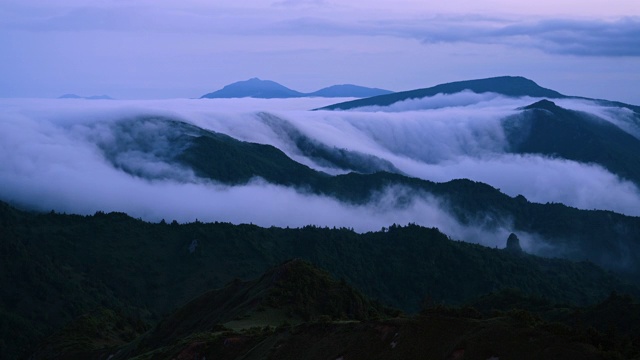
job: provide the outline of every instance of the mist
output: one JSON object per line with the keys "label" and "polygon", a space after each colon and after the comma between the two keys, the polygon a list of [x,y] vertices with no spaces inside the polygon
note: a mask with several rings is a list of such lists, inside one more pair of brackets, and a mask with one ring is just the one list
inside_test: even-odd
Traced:
{"label": "mist", "polygon": [[[640,195],[636,186],[595,165],[531,155],[516,155],[504,153],[507,145],[500,120],[518,113],[518,109],[537,100],[528,98],[516,99],[490,94],[463,93],[399,105],[389,111],[305,111],[336,100],[317,99],[261,100],[253,99],[136,101],[0,100],[0,199],[30,209],[83,214],[118,211],[149,221],[221,221],[235,223],[251,223],[262,226],[297,227],[307,225],[347,227],[359,232],[374,231],[390,225],[411,223],[438,228],[453,238],[502,248],[512,227],[508,222],[486,227],[481,219],[475,224],[463,226],[451,216],[446,204],[426,193],[410,194],[411,203],[400,205],[396,199],[409,190],[393,186],[378,194],[366,205],[346,204],[332,198],[310,194],[302,190],[269,184],[259,178],[241,186],[227,186],[197,177],[191,169],[165,161],[175,149],[171,130],[160,123],[142,122],[136,119],[154,117],[171,119],[229,135],[237,139],[276,146],[292,158],[313,168],[339,174],[346,171],[329,168],[304,155],[278,124],[286,124],[319,144],[369,155],[389,162],[401,172],[411,176],[440,182],[458,178],[468,178],[487,183],[512,196],[520,194],[535,202],[560,202],[583,209],[607,209],[631,215],[640,215]],[[536,234],[518,234],[526,251],[540,251]],[[282,121],[265,122],[264,111]],[[597,105],[572,102],[574,108]]]}
{"label": "mist", "polygon": [[[449,215],[444,206],[428,194],[412,194],[413,201],[407,204],[399,204],[397,200],[410,190],[400,187],[391,187],[375,195],[369,204],[356,206],[342,203],[335,199],[306,193],[298,190],[266,183],[258,178],[245,185],[232,187],[197,178],[190,169],[176,168],[150,153],[138,154],[125,151],[118,156],[131,167],[141,161],[158,180],[132,175],[117,168],[104,155],[100,147],[110,143],[121,130],[119,119],[105,120],[108,116],[103,113],[97,116],[53,117],[54,121],[36,120],[15,114],[13,118],[4,117],[0,129],[1,159],[0,176],[0,198],[13,204],[41,211],[51,211],[90,215],[98,211],[111,212],[124,212],[134,217],[156,222],[160,220],[186,222],[197,220],[211,222],[251,223],[262,226],[298,227],[309,225],[351,228],[358,232],[375,231],[394,223],[400,224],[413,223],[439,228],[451,236],[503,248],[508,229],[484,230],[480,227],[461,225]],[[146,131],[167,134],[167,128],[144,125],[134,132]],[[152,145],[162,148],[166,138],[157,139]],[[170,176],[161,176],[167,168],[171,171]]]}

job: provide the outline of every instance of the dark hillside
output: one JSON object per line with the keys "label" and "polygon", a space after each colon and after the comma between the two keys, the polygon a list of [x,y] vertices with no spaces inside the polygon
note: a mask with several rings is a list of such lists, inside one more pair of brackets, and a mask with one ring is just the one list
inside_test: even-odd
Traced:
{"label": "dark hillside", "polygon": [[[293,260],[271,269],[258,278],[248,281],[233,281],[221,289],[207,292],[172,313],[150,331],[127,344],[112,337],[121,329],[120,334],[134,334],[125,321],[114,319],[112,313],[103,310],[98,316],[84,317],[49,339],[34,355],[33,359],[75,358],[116,359],[140,358],[169,359],[213,358],[218,359],[420,359],[428,358],[467,359],[513,358],[518,359],[604,359],[633,358],[640,354],[639,329],[626,327],[618,318],[608,320],[608,329],[584,328],[587,319],[594,319],[597,327],[612,311],[600,311],[622,303],[634,306],[630,297],[613,294],[602,303],[586,308],[551,305],[544,300],[526,301],[494,308],[489,315],[469,306],[460,308],[426,304],[420,315],[409,318],[379,307],[342,281],[336,281],[326,273],[303,261]],[[540,305],[532,311],[518,306],[532,303],[543,304],[546,308],[555,306],[556,321],[541,318]],[[627,323],[639,318],[628,306],[622,306],[616,313],[630,316]],[[97,323],[106,324],[119,323],[114,332],[92,329]],[[102,348],[82,338],[104,339]],[[506,295],[512,299],[523,295]],[[486,297],[480,304],[487,305]]]}
{"label": "dark hillside", "polygon": [[[235,278],[249,279],[257,276],[273,265],[291,258],[306,259],[353,285],[367,295],[410,312],[417,311],[426,295],[438,303],[459,303],[485,293],[506,288],[518,288],[526,294],[544,296],[555,302],[582,304],[594,303],[605,297],[613,290],[638,294],[638,290],[590,263],[573,263],[565,260],[541,258],[525,254],[514,255],[506,251],[452,240],[438,230],[414,226],[400,227],[394,226],[375,233],[358,234],[346,229],[307,227],[299,229],[263,228],[251,225],[234,225],[221,223],[151,224],[117,213],[86,216],[26,213],[3,204],[0,215],[1,249],[0,295],[1,339],[7,352],[18,353],[26,351],[32,341],[52,332],[76,316],[103,306],[151,322],[208,289],[220,287]],[[313,308],[324,306],[319,303],[310,309],[301,308],[294,311],[310,318],[316,317]],[[366,306],[354,308],[364,310]]]}
{"label": "dark hillside", "polygon": [[[271,183],[290,186],[299,186],[303,184],[303,179],[308,180],[312,183],[327,176],[308,167],[292,160],[280,150],[272,146],[238,141],[226,135],[215,133],[208,133],[192,138],[189,146],[183,153],[177,156],[176,160],[183,164],[188,166],[195,170],[196,174],[204,178],[210,178],[230,185],[245,184],[255,177],[260,177]],[[214,155],[216,161],[210,161]]]}
{"label": "dark hillside", "polygon": [[368,299],[344,282],[336,281],[327,273],[302,260],[291,260],[268,270],[259,278],[247,281],[234,280],[221,289],[209,291],[186,304],[159,323],[152,333],[145,338],[141,346],[153,347],[190,334],[209,330],[213,324],[232,326],[244,326],[239,323],[249,323],[253,326],[277,326],[285,322],[298,323],[309,321],[316,321],[321,317],[327,320],[364,320],[392,315],[392,311]]}

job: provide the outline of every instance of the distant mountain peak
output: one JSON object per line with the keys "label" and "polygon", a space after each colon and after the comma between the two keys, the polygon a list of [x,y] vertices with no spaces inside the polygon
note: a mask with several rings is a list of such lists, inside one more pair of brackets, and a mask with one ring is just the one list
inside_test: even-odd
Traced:
{"label": "distant mountain peak", "polygon": [[247,80],[236,82],[225,86],[221,89],[204,95],[200,98],[242,98],[246,97],[259,98],[287,98],[310,97],[357,97],[361,98],[375,96],[392,93],[391,91],[377,88],[371,88],[350,84],[333,85],[310,93],[305,93],[290,89],[274,81],[268,80],[263,80],[257,77],[254,77]]}
{"label": "distant mountain peak", "polygon": [[236,82],[225,86],[221,89],[204,95],[200,98],[243,98],[247,97],[258,98],[292,98],[304,96],[304,94],[288,88],[276,82],[269,80],[262,80],[256,77],[246,80]]}
{"label": "distant mountain peak", "polygon": [[308,96],[325,97],[354,97],[365,98],[375,96],[390,94],[393,92],[391,91],[378,88],[371,88],[350,84],[341,84],[339,85],[333,85],[308,94]]}
{"label": "distant mountain peak", "polygon": [[276,82],[269,80],[263,80],[257,77],[252,77],[254,78],[246,79],[248,80],[238,81],[233,83],[225,86],[225,87],[243,84],[259,84],[276,83]]}
{"label": "distant mountain peak", "polygon": [[571,111],[558,105],[554,102],[550,100],[546,99],[542,99],[529,105],[519,108],[519,110],[543,110],[554,114],[557,116],[567,116]]}
{"label": "distant mountain peak", "polygon": [[532,104],[524,107],[522,109],[530,110],[531,109],[535,109],[554,110],[560,108],[559,106],[558,106],[552,101],[545,99],[543,99]]}
{"label": "distant mountain peak", "polygon": [[84,98],[80,96],[75,94],[72,94],[68,93],[70,94],[65,94],[58,97],[60,99],[70,99],[72,98],[77,99]]}

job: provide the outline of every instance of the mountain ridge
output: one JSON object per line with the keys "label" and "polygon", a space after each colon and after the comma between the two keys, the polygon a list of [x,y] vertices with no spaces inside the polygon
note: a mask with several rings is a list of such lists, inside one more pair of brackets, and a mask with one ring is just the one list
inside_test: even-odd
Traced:
{"label": "mountain ridge", "polygon": [[247,80],[235,82],[231,84],[225,85],[222,89],[202,95],[200,99],[209,98],[242,98],[246,97],[270,99],[275,98],[325,97],[367,97],[391,93],[391,91],[375,88],[364,87],[350,84],[334,85],[309,93],[305,93],[293,90],[276,82],[269,80],[262,80],[258,78],[252,78]]}
{"label": "mountain ridge", "polygon": [[501,76],[481,79],[459,81],[455,82],[440,84],[432,87],[398,92],[390,94],[377,96],[370,98],[349,101],[331,105],[316,110],[346,110],[360,107],[371,106],[388,106],[396,102],[433,96],[439,94],[452,94],[467,90],[479,93],[492,92],[515,97],[524,96],[558,98],[565,98],[566,96],[553,90],[541,87],[533,81],[521,76]]}
{"label": "mountain ridge", "polygon": [[589,113],[564,108],[547,99],[543,99],[520,109],[522,116],[508,118],[503,121],[503,125],[512,153],[540,154],[552,157],[558,157],[583,163],[595,163],[615,174],[640,186],[640,159],[637,155],[640,151],[640,140],[612,123]]}
{"label": "mountain ridge", "polygon": [[[149,331],[141,334],[146,327],[134,319],[121,317],[117,312],[104,310],[80,317],[36,347],[31,359],[73,358],[120,359],[138,358],[171,359],[201,358],[232,359],[244,358],[269,359],[332,359],[343,353],[351,359],[389,358],[416,359],[450,353],[454,355],[464,353],[466,358],[484,359],[490,354],[511,358],[539,358],[564,359],[569,355],[595,359],[607,351],[631,354],[638,349],[625,339],[639,332],[640,305],[631,296],[612,293],[603,301],[588,307],[579,307],[551,303],[544,298],[530,297],[510,288],[480,297],[463,307],[450,307],[431,303],[427,295],[419,315],[404,316],[398,311],[381,307],[342,280],[338,281],[324,270],[306,261],[293,259],[266,270],[262,275],[246,281],[235,280],[218,289],[206,292],[167,315]],[[585,332],[575,321],[589,323],[593,328]],[[488,346],[489,339],[501,339]],[[606,332],[614,326],[617,333]]]}
{"label": "mountain ridge", "polygon": [[492,92],[507,96],[514,97],[530,96],[531,97],[541,97],[551,99],[564,99],[566,98],[595,101],[605,106],[620,107],[625,107],[637,113],[640,113],[640,106],[633,105],[620,102],[601,99],[594,99],[585,97],[565,95],[554,90],[542,87],[533,81],[521,76],[500,76],[487,78],[460,81],[436,85],[432,87],[404,91],[362,99],[353,100],[330,105],[314,110],[347,110],[361,107],[376,106],[387,106],[402,101],[430,97],[439,94],[451,94],[460,92],[466,90],[481,93]]}

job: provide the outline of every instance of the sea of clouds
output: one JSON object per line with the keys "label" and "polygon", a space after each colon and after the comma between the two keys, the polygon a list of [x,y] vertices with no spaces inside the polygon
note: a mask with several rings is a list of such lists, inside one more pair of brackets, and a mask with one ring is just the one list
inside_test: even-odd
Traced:
{"label": "sea of clouds", "polygon": [[[360,232],[376,230],[391,224],[415,223],[439,228],[453,238],[502,247],[512,227],[508,222],[490,230],[481,224],[461,225],[450,214],[445,204],[428,194],[412,194],[413,202],[401,206],[395,201],[406,189],[393,187],[379,194],[367,205],[344,204],[334,199],[267,183],[258,178],[243,186],[227,186],[199,178],[189,169],[165,162],[163,154],[170,146],[166,129],[151,125],[134,127],[136,134],[122,134],[122,121],[136,121],[140,116],[170,118],[229,135],[237,139],[276,146],[292,158],[315,169],[335,174],[345,171],[327,167],[304,155],[286,134],[278,129],[278,123],[292,126],[307,137],[327,146],[372,155],[389,162],[406,175],[439,182],[460,178],[467,178],[487,183],[512,196],[520,194],[535,202],[558,202],[584,209],[605,209],[636,216],[640,215],[640,193],[637,186],[596,165],[534,155],[507,154],[508,145],[501,124],[506,117],[519,116],[519,108],[539,100],[531,98],[507,98],[499,95],[465,92],[397,103],[387,108],[366,108],[349,111],[308,111],[332,103],[336,99],[185,99],[142,101],[94,101],[78,99],[0,99],[0,199],[22,207],[71,213],[92,214],[97,211],[121,211],[151,221],[220,221],[296,227],[310,224],[353,228]],[[640,133],[632,115],[621,109],[607,108],[588,101],[567,99],[555,101],[559,106],[594,113],[636,136]],[[114,140],[129,136],[136,142],[141,133],[151,139],[143,152],[136,149],[115,154],[116,162],[105,155],[105,150]],[[519,234],[526,249],[534,250],[534,235]],[[152,176],[141,177],[122,170],[131,166]],[[276,123],[265,121],[265,113],[280,120]]]}

